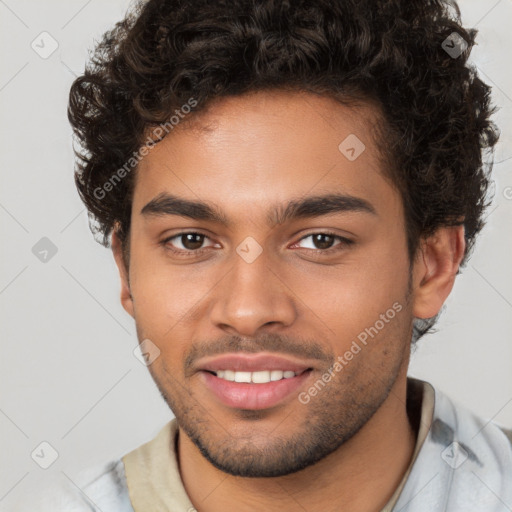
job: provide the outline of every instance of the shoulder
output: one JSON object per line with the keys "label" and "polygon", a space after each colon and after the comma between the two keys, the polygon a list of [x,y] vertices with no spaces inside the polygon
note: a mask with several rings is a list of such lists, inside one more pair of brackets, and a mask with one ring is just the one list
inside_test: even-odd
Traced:
{"label": "shoulder", "polygon": [[122,460],[115,460],[103,465],[94,467],[81,472],[75,479],[63,473],[53,479],[42,493],[36,498],[32,499],[31,504],[27,503],[23,510],[37,512],[133,512],[128,493]]}
{"label": "shoulder", "polygon": [[430,446],[433,455],[437,453],[437,464],[432,463],[431,467],[437,467],[445,482],[447,503],[452,503],[453,510],[471,511],[476,510],[503,510],[502,505],[512,501],[512,489],[510,485],[512,478],[512,445],[509,432],[490,419],[483,418],[456,401],[436,390],[435,401],[435,410],[430,431]]}
{"label": "shoulder", "polygon": [[[503,512],[508,509],[502,504],[512,502],[512,445],[504,430],[492,421],[481,417],[426,382],[424,387],[431,390],[427,393],[434,402],[434,407],[429,409],[429,415],[422,415],[421,422],[428,426],[428,433],[419,451],[394,510],[414,510],[414,512]],[[422,499],[414,499],[421,494]]]}
{"label": "shoulder", "polygon": [[512,463],[512,431],[488,419],[483,418],[438,390],[435,390],[435,412],[431,429],[434,440],[440,443],[457,440],[463,441],[469,446],[481,452],[493,453],[498,458],[507,461],[509,468]]}

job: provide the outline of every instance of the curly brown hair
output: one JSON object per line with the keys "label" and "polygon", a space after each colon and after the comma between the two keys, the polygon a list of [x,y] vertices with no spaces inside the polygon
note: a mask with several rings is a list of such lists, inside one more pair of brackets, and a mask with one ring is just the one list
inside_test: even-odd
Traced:
{"label": "curly brown hair", "polygon": [[138,3],[97,45],[83,75],[77,78],[71,87],[68,115],[78,143],[75,179],[79,194],[87,207],[93,231],[102,235],[101,243],[108,246],[111,232],[115,228],[124,244],[129,233],[134,174],[126,165],[129,160],[136,169],[136,156],[149,130],[159,125],[188,103],[195,113],[205,108],[212,99],[260,90],[277,89],[313,92],[343,101],[366,99],[378,103],[383,115],[379,148],[390,165],[387,173],[400,192],[404,204],[409,252],[412,260],[421,237],[428,236],[441,226],[464,225],[467,257],[483,224],[483,213],[489,201],[487,195],[491,165],[483,156],[496,144],[499,132],[489,118],[494,112],[490,100],[490,89],[467,62],[477,30],[462,28],[457,3],[438,0],[186,0],[151,0]]}

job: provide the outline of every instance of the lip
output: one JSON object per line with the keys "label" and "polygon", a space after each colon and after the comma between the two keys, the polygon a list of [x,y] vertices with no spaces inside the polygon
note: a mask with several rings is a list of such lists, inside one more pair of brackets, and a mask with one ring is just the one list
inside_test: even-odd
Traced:
{"label": "lip", "polygon": [[314,367],[306,361],[299,361],[289,357],[266,353],[254,354],[233,353],[200,360],[197,366],[200,370],[204,370],[214,372],[221,370],[228,370],[252,372],[263,370],[274,370],[293,371],[296,373],[301,373],[308,369],[312,369]]}
{"label": "lip", "polygon": [[311,371],[305,371],[293,377],[261,384],[251,383],[241,383],[224,380],[206,370],[200,372],[201,379],[204,384],[217,398],[223,404],[232,408],[250,410],[262,410],[277,406],[286,399],[295,394],[299,388],[303,386],[305,381],[310,377]]}

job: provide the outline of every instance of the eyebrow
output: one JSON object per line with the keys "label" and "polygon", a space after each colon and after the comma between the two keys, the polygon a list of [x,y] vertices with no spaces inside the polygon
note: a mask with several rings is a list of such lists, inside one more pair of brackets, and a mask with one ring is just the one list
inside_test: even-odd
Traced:
{"label": "eyebrow", "polygon": [[[359,212],[377,215],[375,208],[367,201],[358,197],[342,194],[326,194],[328,195],[311,196],[291,200],[285,205],[274,205],[267,214],[267,221],[269,225],[276,225],[300,218],[312,218],[330,214],[353,212]],[[156,216],[175,215],[201,221],[211,221],[229,227],[231,223],[222,211],[215,206],[205,202],[186,199],[166,193],[161,193],[145,205],[140,213],[145,216]]]}

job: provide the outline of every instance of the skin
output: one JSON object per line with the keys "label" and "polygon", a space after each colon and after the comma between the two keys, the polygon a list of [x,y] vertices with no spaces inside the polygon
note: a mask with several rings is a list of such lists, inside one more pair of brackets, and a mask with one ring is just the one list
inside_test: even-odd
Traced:
{"label": "skin", "polygon": [[[411,461],[416,435],[406,413],[406,380],[413,317],[426,318],[436,315],[451,290],[464,250],[463,227],[443,228],[422,242],[413,263],[408,258],[403,208],[400,195],[383,173],[383,165],[370,129],[379,119],[378,107],[368,104],[350,108],[327,98],[305,93],[264,92],[215,101],[208,110],[181,124],[141,161],[135,182],[127,269],[120,240],[113,234],[112,247],[121,278],[121,301],[127,312],[135,318],[139,340],[150,339],[162,352],[149,368],[158,387],[179,421],[178,453],[181,476],[188,495],[198,512],[228,510],[249,511],[378,511],[387,503]],[[246,411],[225,406],[207,389],[197,368],[200,356],[235,351],[284,354],[307,362],[313,370],[299,391],[276,406],[262,411]],[[352,195],[369,203],[375,211],[343,211],[268,225],[269,210],[293,199],[335,193]],[[214,205],[229,222],[229,227],[212,220],[196,220],[176,215],[148,215],[140,211],[162,193]],[[298,393],[308,390],[350,348],[353,341],[397,302],[402,308],[307,405],[298,401]],[[349,161],[337,147],[350,134],[355,134],[367,147],[355,161]],[[250,264],[235,249],[249,236],[256,240],[263,252]],[[195,243],[203,252],[194,254],[179,236],[160,243],[183,231],[199,232],[207,236]],[[322,246],[311,234],[326,232],[352,240],[351,245],[329,237]]]}

